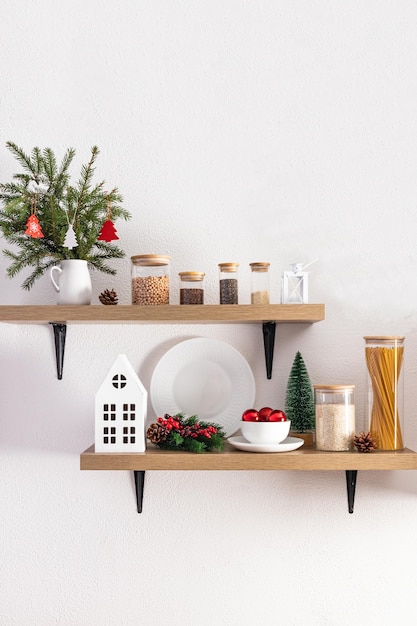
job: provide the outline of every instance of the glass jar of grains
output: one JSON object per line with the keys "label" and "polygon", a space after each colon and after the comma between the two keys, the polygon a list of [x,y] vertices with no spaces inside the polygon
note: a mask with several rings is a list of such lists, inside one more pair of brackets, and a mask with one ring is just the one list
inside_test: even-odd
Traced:
{"label": "glass jar of grains", "polygon": [[250,263],[251,271],[251,304],[259,305],[262,304],[269,304],[270,300],[269,268],[270,264],[269,262],[256,262]]}
{"label": "glass jar of grains", "polygon": [[238,304],[238,273],[239,263],[229,262],[227,263],[219,263],[219,275],[220,297],[220,304]]}
{"label": "glass jar of grains", "polygon": [[355,432],[355,424],[354,385],[314,385],[315,409],[316,448],[320,450],[329,451],[348,451],[353,449],[353,443]]}
{"label": "glass jar of grains", "polygon": [[185,271],[179,273],[180,281],[180,305],[204,304],[204,280],[205,272]]}
{"label": "glass jar of grains", "polygon": [[143,305],[165,305],[169,304],[169,284],[170,256],[151,254],[131,256],[132,272],[132,304]]}

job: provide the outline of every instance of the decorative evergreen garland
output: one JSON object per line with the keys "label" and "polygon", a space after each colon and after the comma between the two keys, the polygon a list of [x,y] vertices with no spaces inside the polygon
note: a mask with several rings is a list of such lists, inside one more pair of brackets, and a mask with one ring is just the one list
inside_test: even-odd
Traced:
{"label": "decorative evergreen garland", "polygon": [[214,450],[222,451],[225,441],[225,434],[220,425],[198,420],[197,416],[185,417],[183,414],[179,413],[173,416],[166,414],[162,417],[157,417],[157,422],[150,425],[147,430],[147,438],[153,443],[162,449],[179,450],[184,450],[197,453],[206,452]]}

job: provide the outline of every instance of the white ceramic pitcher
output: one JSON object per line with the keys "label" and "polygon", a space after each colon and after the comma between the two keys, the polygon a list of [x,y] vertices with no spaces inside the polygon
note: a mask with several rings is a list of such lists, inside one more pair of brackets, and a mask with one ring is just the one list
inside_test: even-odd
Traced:
{"label": "white ceramic pitcher", "polygon": [[[91,279],[86,260],[62,260],[59,266],[51,267],[50,274],[51,281],[57,293],[57,305],[87,305],[91,304],[92,292],[92,286]],[[58,275],[56,283],[54,274]]]}

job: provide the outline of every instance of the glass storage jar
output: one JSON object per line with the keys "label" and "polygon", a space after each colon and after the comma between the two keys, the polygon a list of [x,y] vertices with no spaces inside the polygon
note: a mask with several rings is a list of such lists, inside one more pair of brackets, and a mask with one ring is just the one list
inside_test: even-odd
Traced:
{"label": "glass storage jar", "polygon": [[259,305],[262,304],[269,304],[270,300],[270,287],[269,272],[270,262],[254,262],[250,263],[251,271],[251,304]]}
{"label": "glass storage jar", "polygon": [[316,448],[319,450],[330,451],[348,451],[353,449],[353,443],[355,432],[355,424],[354,385],[314,385],[315,408]]}
{"label": "glass storage jar", "polygon": [[142,255],[136,255],[131,257],[132,272],[132,304],[143,305],[165,305],[169,304],[169,288],[170,258],[169,256],[153,254],[146,254]]}
{"label": "glass storage jar", "polygon": [[403,407],[404,397],[403,376],[404,336],[365,336],[365,356],[367,368],[367,419],[366,428],[377,442],[378,450],[400,450],[404,448]]}
{"label": "glass storage jar", "polygon": [[203,272],[189,271],[179,272],[180,282],[180,304],[185,305],[200,304],[204,304],[204,281],[205,273]]}
{"label": "glass storage jar", "polygon": [[220,304],[238,304],[238,273],[239,263],[229,262],[227,263],[219,263],[219,275],[220,297]]}

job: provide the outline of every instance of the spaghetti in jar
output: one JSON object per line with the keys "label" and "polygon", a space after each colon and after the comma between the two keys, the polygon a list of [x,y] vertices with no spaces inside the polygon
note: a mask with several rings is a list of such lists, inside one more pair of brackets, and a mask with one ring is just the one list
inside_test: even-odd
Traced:
{"label": "spaghetti in jar", "polygon": [[367,428],[376,441],[379,450],[400,450],[404,448],[403,408],[404,395],[403,388],[404,336],[365,336],[365,353],[367,369]]}

